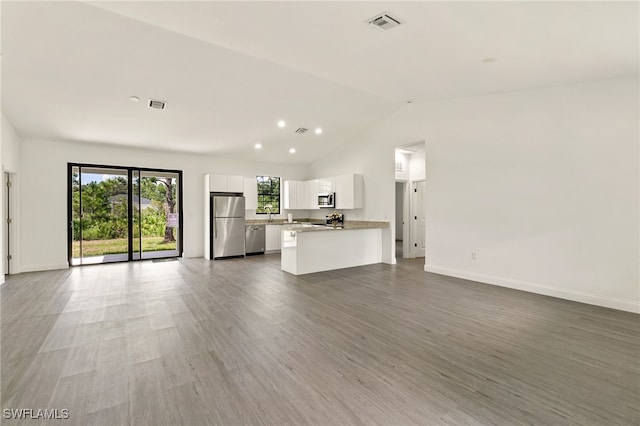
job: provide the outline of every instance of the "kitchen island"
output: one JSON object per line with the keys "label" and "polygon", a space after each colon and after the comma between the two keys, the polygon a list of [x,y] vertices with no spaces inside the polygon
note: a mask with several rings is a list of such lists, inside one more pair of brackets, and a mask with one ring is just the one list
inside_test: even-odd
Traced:
{"label": "kitchen island", "polygon": [[282,234],[281,269],[294,275],[298,275],[378,263],[382,261],[382,229],[390,227],[388,222],[355,221],[347,221],[340,227],[301,224],[289,226]]}

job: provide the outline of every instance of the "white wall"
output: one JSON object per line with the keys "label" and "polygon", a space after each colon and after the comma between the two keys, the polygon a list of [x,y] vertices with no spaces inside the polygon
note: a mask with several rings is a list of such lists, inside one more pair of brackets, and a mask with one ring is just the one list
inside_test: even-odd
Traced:
{"label": "white wall", "polygon": [[1,136],[2,138],[0,158],[1,158],[3,170],[6,172],[17,173],[19,165],[19,153],[20,147],[18,135],[12,125],[2,113],[2,132]]}
{"label": "white wall", "polygon": [[424,180],[426,175],[425,170],[425,151],[418,151],[410,155],[409,162],[409,177],[411,181]]}
{"label": "white wall", "polygon": [[204,235],[203,213],[204,209],[203,178],[206,173],[240,175],[251,177],[260,174],[279,176],[285,179],[301,179],[305,166],[247,162],[242,160],[219,157],[124,148],[102,145],[60,141],[25,139],[21,141],[21,183],[20,192],[22,213],[21,218],[21,271],[67,268],[67,162],[183,170],[184,224],[184,257],[203,257]]}
{"label": "white wall", "polygon": [[[326,175],[355,172],[365,174],[365,208],[356,215],[370,219],[393,221],[395,212],[394,187],[394,147],[420,140],[426,140],[427,270],[599,305],[640,312],[639,235],[639,164],[638,81],[635,77],[435,102],[411,104],[373,127],[336,156],[319,160],[311,165],[311,175]],[[386,261],[394,257],[393,235],[383,256]],[[471,251],[478,253],[478,260],[471,260]]]}
{"label": "white wall", "polygon": [[396,152],[395,155],[395,159],[396,163],[400,163],[402,166],[402,171],[395,170],[395,176],[396,180],[408,180],[410,177],[410,164],[408,155]]}

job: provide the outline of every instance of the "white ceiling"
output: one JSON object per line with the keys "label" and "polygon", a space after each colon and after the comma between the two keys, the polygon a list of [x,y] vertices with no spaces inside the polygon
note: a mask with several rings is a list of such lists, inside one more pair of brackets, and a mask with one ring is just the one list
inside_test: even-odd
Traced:
{"label": "white ceiling", "polygon": [[[279,162],[310,162],[350,140],[354,135],[403,106],[406,99],[421,101],[476,95],[638,74],[638,2],[243,2],[14,2],[2,1],[2,105],[5,114],[23,136],[57,138],[204,153],[233,153],[255,159]],[[368,27],[363,21],[386,10],[405,20],[406,25],[384,32]],[[166,111],[150,110],[144,103],[149,97],[167,101]],[[293,133],[298,126],[311,129],[305,136]],[[289,124],[282,130],[275,123],[282,118]],[[324,129],[322,136],[312,133],[317,125]],[[139,96],[143,102],[129,102],[130,95]],[[493,63],[481,62],[487,56],[499,59]],[[258,141],[265,147],[259,152],[252,147]],[[298,149],[295,155],[287,154],[290,147]]]}

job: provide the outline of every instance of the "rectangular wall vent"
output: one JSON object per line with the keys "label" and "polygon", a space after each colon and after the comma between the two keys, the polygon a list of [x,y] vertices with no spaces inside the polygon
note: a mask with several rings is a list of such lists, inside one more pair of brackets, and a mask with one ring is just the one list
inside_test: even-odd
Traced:
{"label": "rectangular wall vent", "polygon": [[309,130],[305,128],[298,128],[295,132],[295,133],[302,134],[306,133]]}
{"label": "rectangular wall vent", "polygon": [[398,17],[392,16],[389,12],[384,12],[366,21],[370,25],[379,30],[384,31],[391,29],[403,24],[405,22]]}
{"label": "rectangular wall vent", "polygon": [[166,109],[165,108],[166,103],[164,101],[149,99],[149,105],[147,105],[151,108],[162,110]]}

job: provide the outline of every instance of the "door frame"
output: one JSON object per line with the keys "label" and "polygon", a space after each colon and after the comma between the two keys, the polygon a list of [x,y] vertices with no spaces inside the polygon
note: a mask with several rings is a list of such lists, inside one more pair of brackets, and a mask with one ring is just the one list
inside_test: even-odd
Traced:
{"label": "door frame", "polygon": [[[410,231],[410,199],[411,181],[406,179],[395,179],[396,189],[398,183],[402,185],[403,198],[402,200],[403,204],[402,209],[402,223],[403,221],[402,230],[403,233],[402,248],[403,253],[402,258],[411,258],[410,242],[411,238]],[[394,253],[395,251],[395,246],[397,238],[397,234],[394,240]],[[397,252],[394,257],[397,259]]]}
{"label": "door frame", "polygon": [[[11,275],[20,273],[18,266],[19,238],[18,240],[19,222],[18,208],[19,180],[17,174],[7,170],[3,169],[2,196],[2,223],[3,229],[1,234],[3,247],[2,250],[3,260],[2,267],[4,275]],[[7,186],[7,179],[11,182],[11,186]],[[11,224],[7,223],[8,219],[11,219]],[[11,254],[10,260],[6,257]]]}
{"label": "door frame", "polygon": [[67,167],[67,246],[68,255],[67,257],[69,266],[90,266],[88,265],[72,265],[73,253],[73,189],[72,176],[74,167],[83,168],[94,168],[119,169],[127,172],[128,212],[128,251],[127,260],[112,262],[108,263],[115,263],[145,260],[150,259],[134,259],[133,254],[133,181],[133,171],[147,172],[174,173],[178,175],[178,184],[177,188],[178,202],[178,228],[177,249],[178,253],[177,257],[183,257],[183,242],[184,238],[183,233],[183,200],[184,196],[183,191],[183,174],[182,170],[178,170],[127,166],[118,166],[88,163],[74,163],[68,162]]}

